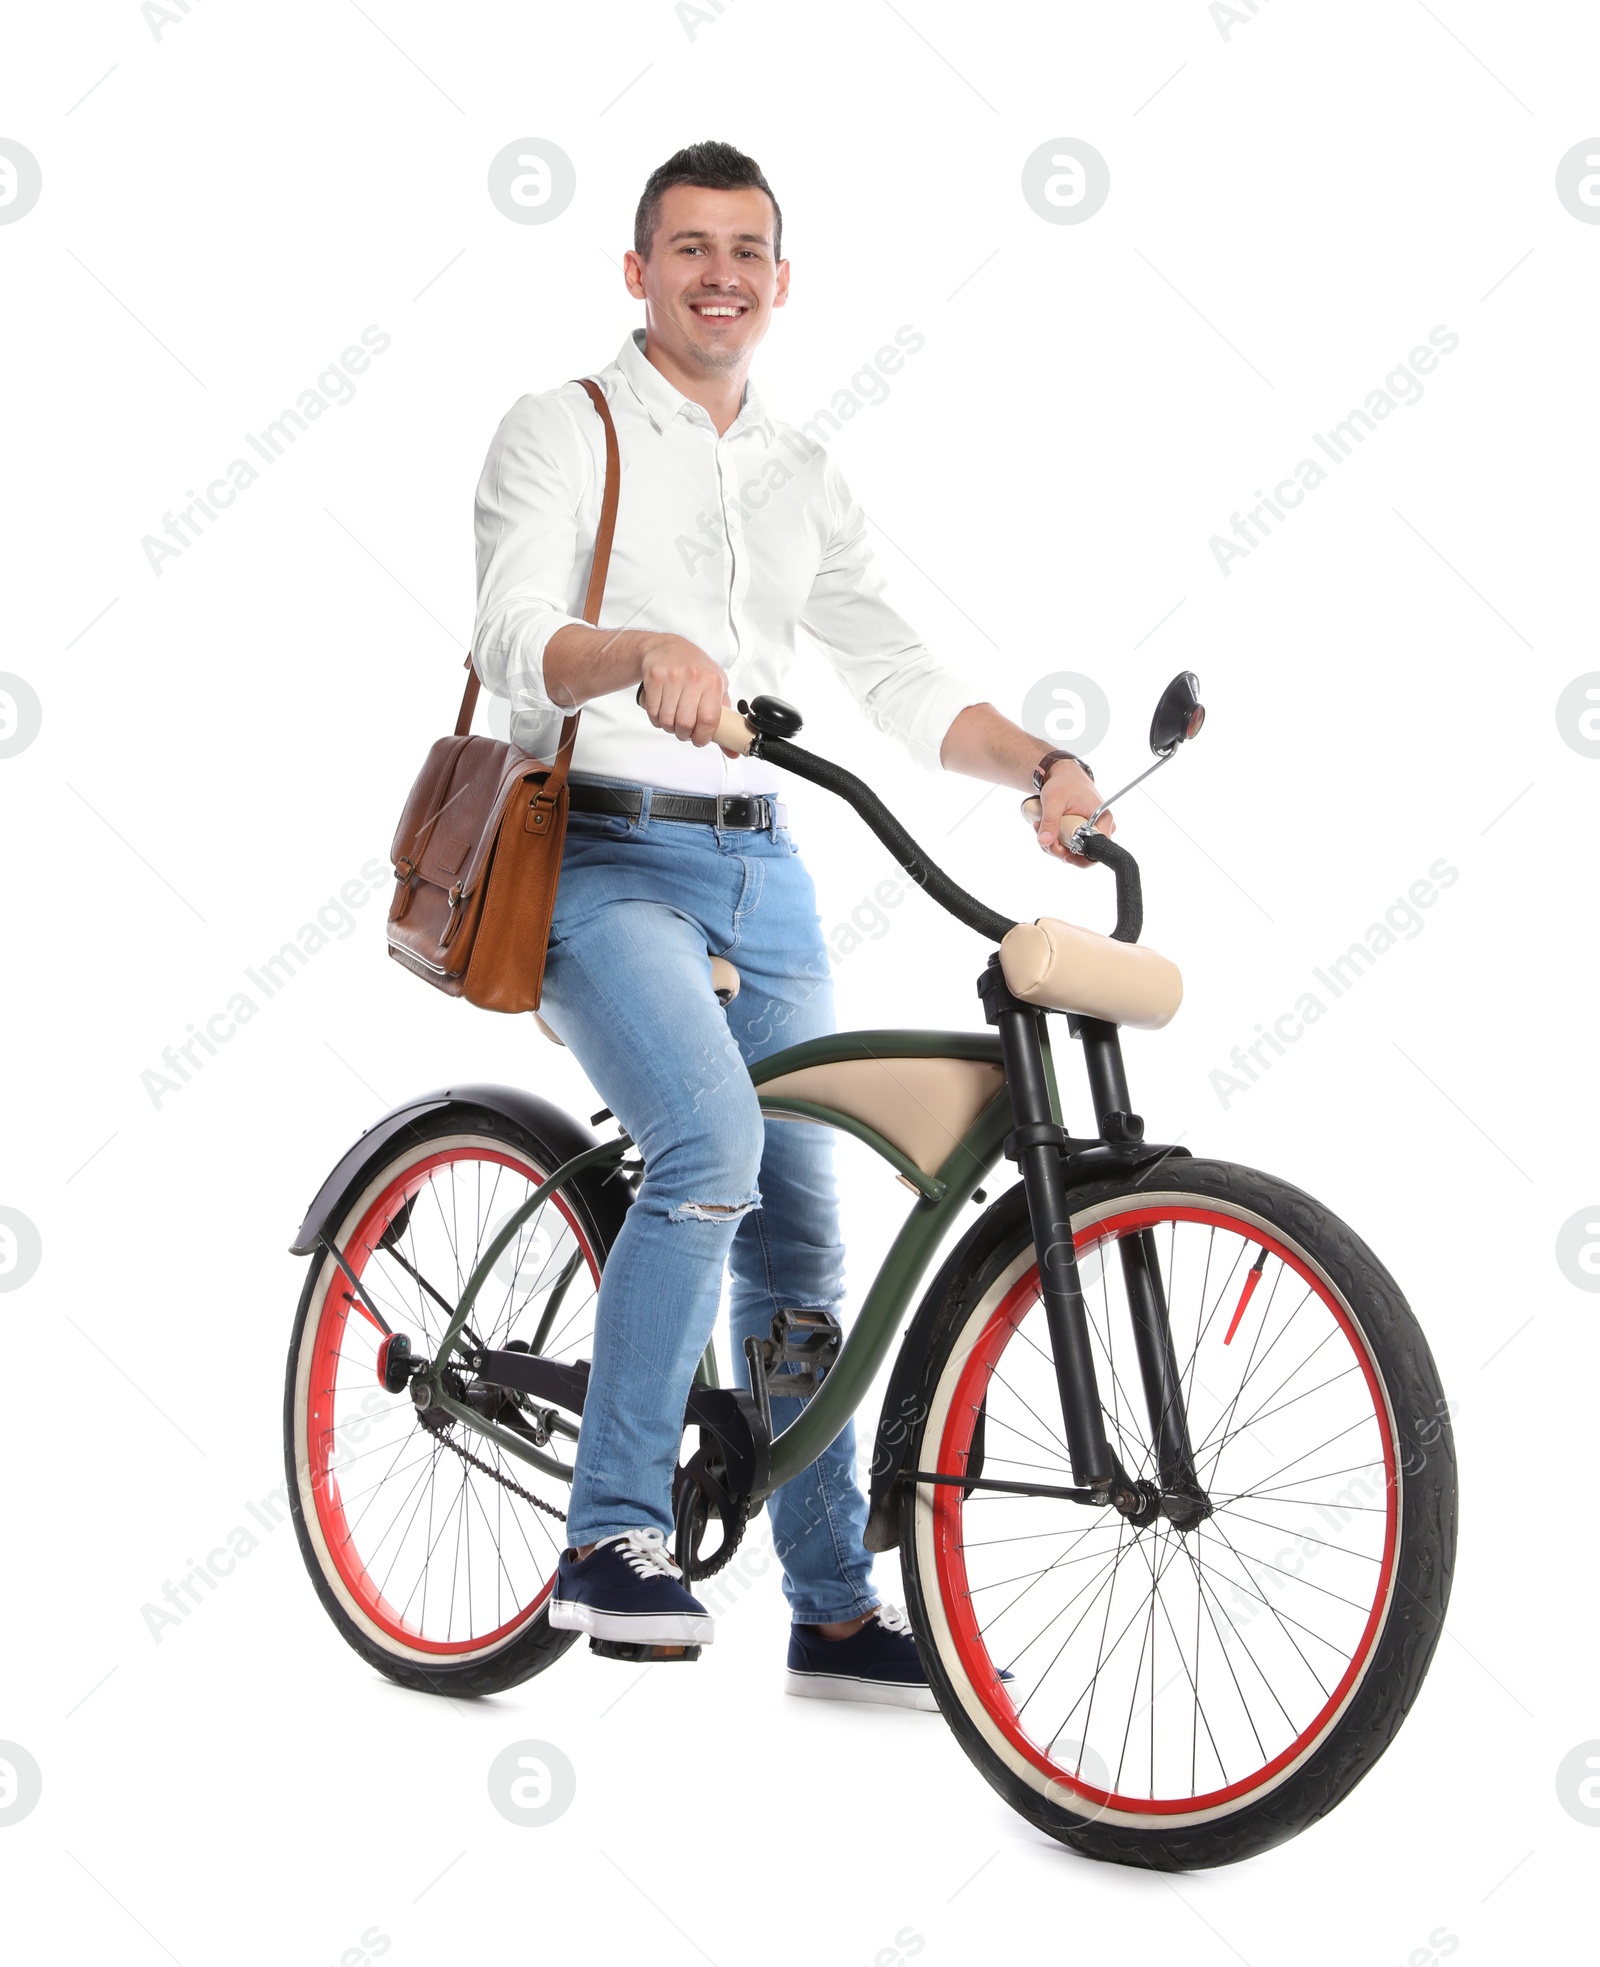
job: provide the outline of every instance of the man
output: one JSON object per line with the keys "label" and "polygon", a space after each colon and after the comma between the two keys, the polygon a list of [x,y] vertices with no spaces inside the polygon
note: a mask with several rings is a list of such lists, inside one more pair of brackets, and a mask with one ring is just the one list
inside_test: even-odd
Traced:
{"label": "man", "polygon": [[[670,1495],[688,1386],[715,1324],[725,1263],[730,1271],[732,1352],[743,1378],[745,1336],[766,1337],[778,1308],[834,1308],[844,1283],[828,1130],[794,1122],[765,1127],[746,1064],[834,1027],[832,988],[812,884],[786,826],[779,771],[711,743],[723,705],[783,687],[799,625],[820,641],[866,715],[923,763],[1042,795],[1041,847],[1060,858],[1059,821],[1099,803],[1081,763],[1011,723],[935,659],[883,598],[860,509],[827,453],[766,413],[747,378],[753,354],[790,289],[777,202],[757,164],[727,144],[706,141],[679,152],[647,180],[623,274],[645,320],[598,377],[617,430],[623,477],[604,608],[608,629],[580,620],[604,485],[603,425],[577,383],[519,400],[496,431],[478,488],[476,668],[488,689],[510,699],[514,741],[550,758],[564,711],[584,705],[571,760],[572,807],[540,1009],[642,1152],[645,1174],[602,1274],[588,1393],[550,1622],[607,1641],[673,1648],[709,1642],[713,1624],[669,1557]],[[796,1693],[933,1706],[906,1622],[872,1591],[852,1426],[768,1505],[792,1616],[788,1685]],[[742,988],[724,1012],[711,990],[709,950],[735,961]],[[774,1428],[789,1424],[801,1403],[774,1399]]]}

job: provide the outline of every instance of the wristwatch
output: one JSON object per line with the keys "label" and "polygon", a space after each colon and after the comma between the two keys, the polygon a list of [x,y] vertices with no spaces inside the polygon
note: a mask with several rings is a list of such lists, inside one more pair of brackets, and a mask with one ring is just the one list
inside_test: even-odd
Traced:
{"label": "wristwatch", "polygon": [[1031,778],[1035,792],[1042,792],[1045,779],[1054,763],[1063,759],[1068,759],[1077,764],[1087,777],[1094,783],[1094,774],[1086,761],[1069,751],[1053,749],[1046,752],[1035,767]]}

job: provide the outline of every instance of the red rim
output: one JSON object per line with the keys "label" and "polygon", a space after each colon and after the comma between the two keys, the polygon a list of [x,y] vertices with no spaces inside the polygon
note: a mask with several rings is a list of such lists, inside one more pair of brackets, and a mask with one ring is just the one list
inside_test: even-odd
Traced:
{"label": "red rim", "polygon": [[[333,1463],[335,1452],[339,1394],[374,1385],[372,1368],[349,1369],[341,1385],[338,1371],[353,1302],[332,1290],[336,1271],[322,1305],[311,1362],[311,1385],[305,1432],[314,1508],[325,1549],[343,1585],[369,1620],[405,1649],[445,1657],[482,1652],[510,1638],[539,1612],[554,1585],[554,1567],[536,1595],[509,1619],[490,1631],[458,1640],[429,1639],[390,1604],[360,1558]],[[545,1176],[526,1161],[499,1149],[457,1146],[434,1153],[410,1166],[372,1202],[344,1250],[352,1272],[363,1278],[383,1233],[438,1168],[465,1162],[501,1166],[538,1188]],[[558,1190],[555,1205],[581,1246],[592,1276],[599,1272],[589,1240]],[[354,1301],[361,1323],[378,1336],[378,1329],[365,1307]]]}
{"label": "red rim", "polygon": [[[1390,1598],[1397,1541],[1396,1460],[1386,1401],[1362,1337],[1333,1294],[1303,1260],[1268,1231],[1217,1210],[1187,1205],[1156,1205],[1129,1210],[1094,1224],[1074,1236],[1077,1250],[1135,1230],[1182,1221],[1223,1230],[1264,1247],[1307,1285],[1340,1327],[1363,1373],[1381,1439],[1384,1469],[1385,1519],[1380,1572],[1370,1611],[1349,1665],[1316,1716],[1288,1745],[1248,1777],[1198,1795],[1154,1798],[1099,1788],[1051,1761],[1027,1732],[981,1635],[968,1578],[963,1545],[963,1491],[953,1486],[934,1487],[930,1501],[939,1592],[963,1672],[988,1715],[1016,1753],[1057,1787],[1099,1812],[1113,1811],[1160,1818],[1215,1810],[1265,1788],[1322,1738],[1370,1659]],[[966,1361],[947,1412],[936,1465],[939,1474],[964,1474],[976,1417],[1009,1339],[1038,1300],[1036,1265],[1018,1279],[992,1313]]]}

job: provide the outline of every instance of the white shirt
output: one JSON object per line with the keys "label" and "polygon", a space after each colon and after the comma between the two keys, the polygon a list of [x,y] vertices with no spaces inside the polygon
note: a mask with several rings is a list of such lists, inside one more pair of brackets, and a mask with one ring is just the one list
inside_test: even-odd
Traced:
{"label": "white shirt", "polygon": [[[706,408],[684,397],[645,357],[643,329],[627,336],[615,362],[597,374],[616,428],[622,469],[618,516],[599,626],[670,631],[695,643],[727,672],[731,699],[784,692],[799,625],[821,645],[870,721],[902,742],[921,765],[938,770],[941,741],[961,708],[983,697],[938,661],[886,600],[868,541],[865,516],[824,448],[766,414],[748,380],[738,417],[720,438]],[[475,501],[478,601],[472,660],[487,690],[510,699],[512,740],[537,757],[553,757],[564,712],[544,690],[543,650],[560,626],[581,621],[604,483],[604,430],[593,403],[576,380],[514,404],[490,444]],[[687,743],[651,724],[630,686],[583,704],[571,770],[694,792],[778,792],[784,780],[772,764]]]}

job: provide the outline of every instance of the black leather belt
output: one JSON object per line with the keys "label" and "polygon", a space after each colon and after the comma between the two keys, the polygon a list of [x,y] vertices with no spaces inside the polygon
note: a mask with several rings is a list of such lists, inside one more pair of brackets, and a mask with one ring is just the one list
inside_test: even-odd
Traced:
{"label": "black leather belt", "polygon": [[[787,810],[785,804],[766,794],[689,795],[658,788],[651,788],[650,817],[654,819],[706,824],[726,829],[766,829],[771,825],[787,827]],[[642,788],[584,781],[569,775],[569,810],[611,814],[637,819],[642,809]]]}

